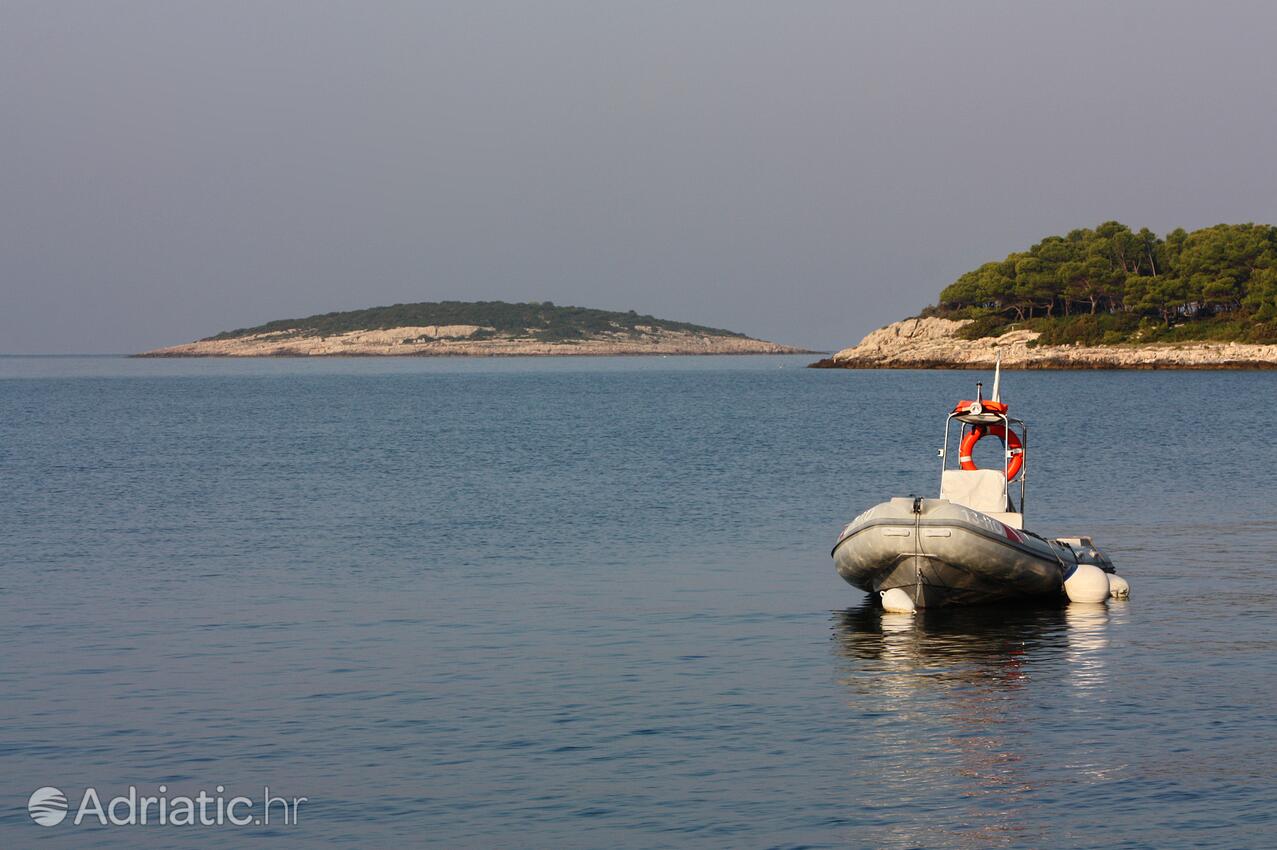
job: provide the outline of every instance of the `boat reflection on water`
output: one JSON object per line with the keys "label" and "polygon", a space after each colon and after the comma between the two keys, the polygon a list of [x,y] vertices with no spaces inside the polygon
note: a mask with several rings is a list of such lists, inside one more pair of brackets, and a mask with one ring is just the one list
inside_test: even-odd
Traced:
{"label": "boat reflection on water", "polygon": [[[1059,638],[1067,632],[1069,606],[1056,603],[964,608],[927,609],[911,614],[894,614],[883,611],[870,600],[861,606],[835,612],[835,637],[843,654],[850,659],[878,660],[888,664],[931,669],[949,660],[980,665],[983,675],[1015,679],[1021,661],[1041,647],[1048,649],[1061,646]],[[1107,609],[1102,606],[1088,606],[1093,614],[1104,615]]]}
{"label": "boat reflection on water", "polygon": [[1044,821],[1034,815],[1035,800],[1055,782],[1044,754],[1070,745],[1068,706],[1105,699],[1107,650],[1114,621],[1124,618],[1125,608],[1071,604],[925,609],[913,614],[886,614],[870,598],[864,605],[833,613],[833,641],[844,663],[840,679],[849,693],[850,731],[856,738],[875,790],[857,802],[876,831],[873,844],[884,847],[988,847],[1050,843]]}

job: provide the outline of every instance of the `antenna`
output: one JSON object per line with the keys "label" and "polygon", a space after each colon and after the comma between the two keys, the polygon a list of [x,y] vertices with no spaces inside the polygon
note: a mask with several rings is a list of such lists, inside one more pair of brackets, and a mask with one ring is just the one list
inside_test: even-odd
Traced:
{"label": "antenna", "polygon": [[995,366],[995,373],[991,397],[991,401],[996,402],[1001,402],[1000,393],[1000,366],[1001,354],[999,349],[997,356]]}

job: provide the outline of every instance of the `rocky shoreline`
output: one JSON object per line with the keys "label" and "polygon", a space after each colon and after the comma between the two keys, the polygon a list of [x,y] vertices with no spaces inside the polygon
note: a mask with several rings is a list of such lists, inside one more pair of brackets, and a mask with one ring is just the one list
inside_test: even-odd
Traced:
{"label": "rocky shoreline", "polygon": [[1016,329],[1000,336],[968,340],[955,335],[969,321],[929,317],[905,319],[870,333],[860,343],[810,365],[814,368],[880,369],[990,369],[1000,354],[1003,367],[1011,369],[1198,370],[1277,370],[1277,345],[1208,342],[1169,344],[1089,346],[1036,346],[1038,332]]}
{"label": "rocky shoreline", "polygon": [[433,325],[358,331],[326,336],[291,330],[218,339],[213,338],[142,352],[136,357],[304,357],[327,356],[566,356],[778,354],[801,354],[814,352],[747,337],[728,335],[719,336],[645,327],[638,335],[625,333],[603,334],[578,340],[542,341],[531,335],[502,335],[477,325]]}

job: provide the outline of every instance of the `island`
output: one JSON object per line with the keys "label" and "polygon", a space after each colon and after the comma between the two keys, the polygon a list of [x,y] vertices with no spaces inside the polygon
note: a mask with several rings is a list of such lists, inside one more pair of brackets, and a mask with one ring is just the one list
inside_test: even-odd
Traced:
{"label": "island", "polygon": [[1188,232],[1181,227],[1160,238],[1146,228],[1136,231],[1114,220],[1097,226],[1043,239],[1030,248],[966,272],[941,292],[937,303],[916,316],[871,332],[858,343],[812,365],[818,368],[990,368],[998,357],[1006,368],[1036,369],[1277,369],[1277,226],[1253,224],[1219,225]]}
{"label": "island", "polygon": [[639,314],[557,305],[551,302],[527,303],[442,301],[402,304],[273,321],[259,326],[228,331],[196,341],[143,352],[139,357],[423,356],[800,354],[813,352],[753,338],[737,332]]}

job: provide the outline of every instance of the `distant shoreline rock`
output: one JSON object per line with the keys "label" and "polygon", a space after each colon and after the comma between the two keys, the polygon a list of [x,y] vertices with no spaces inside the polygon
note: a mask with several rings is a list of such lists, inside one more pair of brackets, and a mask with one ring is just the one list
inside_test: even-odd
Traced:
{"label": "distant shoreline rock", "polygon": [[1277,369],[1277,345],[1259,345],[1229,342],[1204,342],[1164,344],[1088,346],[1078,345],[1048,346],[1033,345],[1040,333],[1029,330],[1013,330],[1000,336],[968,340],[957,336],[957,332],[971,321],[930,317],[905,319],[872,332],[857,344],[809,366],[816,368],[881,369],[991,369],[1000,352],[1003,367],[1011,369],[1202,370],[1236,369],[1259,370]]}
{"label": "distant shoreline rock", "polygon": [[[229,340],[203,340],[144,352],[133,356],[150,358],[205,357],[475,356],[579,356],[769,354],[810,354],[815,352],[750,338],[700,336],[688,333],[657,333],[639,339],[621,338],[601,338],[555,342],[540,342],[530,338],[496,338],[479,341],[444,337],[428,339],[413,336],[414,327],[371,332],[354,332],[328,337],[273,334]],[[402,333],[396,341],[379,338]]]}
{"label": "distant shoreline rock", "polygon": [[648,316],[555,305],[550,303],[508,304],[504,302],[439,302],[396,305],[271,322],[261,326],[226,332],[197,341],[151,350],[134,357],[273,357],[368,356],[562,356],[778,354],[811,354],[815,352],[752,338],[739,333]]}

